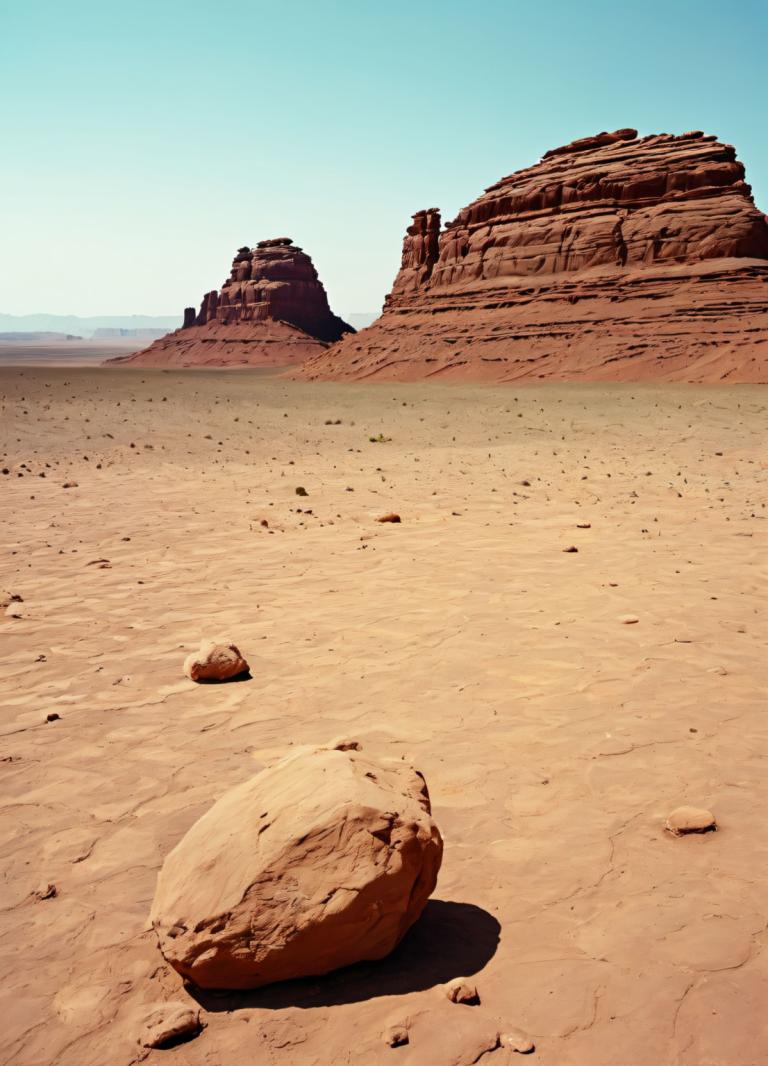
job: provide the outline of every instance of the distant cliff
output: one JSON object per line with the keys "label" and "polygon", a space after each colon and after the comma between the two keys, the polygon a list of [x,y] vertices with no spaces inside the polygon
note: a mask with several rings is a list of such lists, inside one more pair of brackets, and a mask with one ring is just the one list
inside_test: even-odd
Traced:
{"label": "distant cliff", "polygon": [[260,241],[255,248],[242,247],[235,256],[229,277],[220,290],[206,293],[198,313],[191,307],[185,310],[183,327],[162,338],[143,351],[110,362],[136,365],[211,366],[280,366],[298,363],[320,352],[347,333],[354,333],[353,328],[331,312],[325,291],[309,256],[287,238]]}

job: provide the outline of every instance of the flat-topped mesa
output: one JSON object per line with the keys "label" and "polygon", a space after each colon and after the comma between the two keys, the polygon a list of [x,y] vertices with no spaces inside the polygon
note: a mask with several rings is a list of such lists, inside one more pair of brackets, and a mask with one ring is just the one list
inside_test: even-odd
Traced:
{"label": "flat-topped mesa", "polygon": [[402,264],[379,320],[303,367],[302,376],[419,378],[439,374],[494,380],[534,378],[640,379],[768,381],[768,223],[755,206],[735,149],[700,131],[639,137],[633,128],[587,137],[547,152],[537,164],[500,179],[441,229],[438,210],[417,212],[404,240]]}
{"label": "flat-topped mesa", "polygon": [[112,361],[145,365],[250,365],[271,366],[297,363],[323,350],[353,328],[331,312],[325,291],[309,256],[288,237],[259,241],[255,248],[241,247],[234,257],[229,277],[220,289],[205,293],[198,314],[191,308],[185,308],[183,327],[154,343],[147,351]]}

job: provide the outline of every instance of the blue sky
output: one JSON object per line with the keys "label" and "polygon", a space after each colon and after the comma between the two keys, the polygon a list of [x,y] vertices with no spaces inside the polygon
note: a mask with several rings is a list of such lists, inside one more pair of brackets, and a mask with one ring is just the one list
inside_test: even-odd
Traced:
{"label": "blue sky", "polygon": [[0,0],[0,311],[93,314],[174,313],[223,281],[236,247],[269,237],[289,235],[312,255],[337,313],[377,311],[396,271],[404,228],[415,210],[438,205],[446,219],[504,174],[535,162],[546,149],[601,130],[635,125],[643,134],[704,129],[737,146],[759,206],[768,211],[768,141],[766,137],[768,9],[766,0],[604,2],[600,0],[461,0],[275,0],[226,5],[196,0]]}

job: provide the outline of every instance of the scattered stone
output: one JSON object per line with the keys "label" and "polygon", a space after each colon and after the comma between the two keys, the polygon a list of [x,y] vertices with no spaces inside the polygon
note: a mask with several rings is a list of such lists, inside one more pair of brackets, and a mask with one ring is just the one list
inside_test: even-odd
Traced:
{"label": "scattered stone", "polygon": [[44,883],[39,888],[34,891],[33,895],[36,899],[41,901],[54,898],[58,895],[57,886],[53,883]]}
{"label": "scattered stone", "polygon": [[577,528],[580,529],[591,529],[591,523],[577,523]]}
{"label": "scattered stone", "polygon": [[476,1005],[480,1003],[480,999],[476,985],[464,978],[456,978],[449,982],[445,987],[445,993],[450,1002],[471,1005]]}
{"label": "scattered stone", "polygon": [[295,495],[302,497],[307,497],[308,493],[306,489],[302,486],[295,487]]}
{"label": "scattered stone", "polygon": [[203,1027],[198,1009],[179,1002],[169,1002],[150,1009],[143,1023],[137,1042],[147,1048],[161,1048],[183,1038],[191,1038],[199,1033]]}
{"label": "scattered stone", "polygon": [[626,614],[619,617],[619,622],[626,625],[635,624],[639,622],[639,617],[635,615]]}
{"label": "scattered stone", "polygon": [[46,722],[51,722],[59,720],[61,716],[56,712],[49,712],[46,717]]}
{"label": "scattered stone", "polygon": [[407,1023],[398,1023],[388,1026],[384,1031],[382,1035],[383,1042],[389,1047],[394,1048],[409,1044],[409,1036]]}
{"label": "scattered stone", "polygon": [[392,512],[390,512],[376,519],[376,521],[380,523],[401,523],[401,518],[399,514]]}
{"label": "scattered stone", "polygon": [[69,481],[64,483],[62,487],[65,489],[76,488],[74,487],[79,487],[77,482]]}
{"label": "scattered stone", "polygon": [[5,611],[5,616],[12,619],[22,619],[23,615],[22,608],[18,602],[13,602],[8,605]]}
{"label": "scattered stone", "polygon": [[535,1048],[535,1044],[528,1034],[521,1030],[516,1028],[512,1028],[501,1034],[501,1043],[502,1047],[508,1048],[513,1051],[522,1054],[530,1054],[534,1052]]}
{"label": "scattered stone", "polygon": [[424,777],[400,760],[380,764],[356,752],[303,747],[226,793],[187,833],[167,857],[159,875],[151,918],[164,957],[184,978],[205,989],[255,988],[277,981],[324,974],[359,961],[381,959],[392,951],[421,913],[434,887],[442,858],[442,839],[432,816]]}
{"label": "scattered stone", "polygon": [[249,666],[234,643],[227,641],[218,642],[210,640],[202,640],[198,651],[189,655],[184,664],[184,672],[192,681],[226,681],[248,672]]}
{"label": "scattered stone", "polygon": [[338,737],[328,743],[327,747],[332,750],[343,751],[362,751],[362,744],[357,740],[345,737]]}
{"label": "scattered stone", "polygon": [[578,548],[572,545],[561,550],[566,553],[576,553],[578,552]]}
{"label": "scattered stone", "polygon": [[717,830],[717,824],[714,814],[707,810],[687,806],[683,806],[674,810],[668,817],[665,824],[665,829],[676,836],[692,833],[703,833]]}

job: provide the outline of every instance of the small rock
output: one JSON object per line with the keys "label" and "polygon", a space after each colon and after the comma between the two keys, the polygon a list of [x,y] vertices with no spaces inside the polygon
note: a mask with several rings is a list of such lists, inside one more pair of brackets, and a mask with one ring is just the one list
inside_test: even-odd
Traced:
{"label": "small rock", "polygon": [[249,671],[248,664],[234,643],[227,641],[218,642],[210,640],[202,640],[198,651],[189,655],[184,664],[184,673],[194,681],[225,681]]}
{"label": "small rock", "polygon": [[343,751],[362,751],[362,744],[357,740],[346,737],[337,737],[328,744],[328,748],[332,750]]}
{"label": "small rock", "polygon": [[388,1047],[395,1048],[409,1044],[409,1037],[407,1023],[398,1023],[387,1027],[382,1034],[382,1040]]}
{"label": "small rock", "polygon": [[305,497],[309,496],[307,490],[303,486],[299,486],[295,488],[295,494],[298,496]]}
{"label": "small rock", "polygon": [[18,603],[14,602],[7,607],[5,611],[5,616],[14,619],[22,619],[23,617],[22,609]]}
{"label": "small rock", "polygon": [[508,1048],[513,1051],[522,1054],[531,1054],[535,1049],[535,1045],[532,1039],[523,1031],[516,1028],[512,1028],[502,1033],[500,1038],[502,1047]]}
{"label": "small rock", "polygon": [[457,978],[449,982],[445,987],[445,993],[450,1002],[471,1005],[480,1004],[480,1000],[477,988],[475,984],[463,978]]}
{"label": "small rock", "polygon": [[572,545],[561,550],[566,553],[576,553],[578,552],[578,548],[576,546]]}
{"label": "small rock", "polygon": [[51,722],[59,720],[61,716],[56,712],[51,712],[46,715],[46,722]]}
{"label": "small rock", "polygon": [[57,886],[53,883],[43,883],[33,894],[35,898],[42,901],[48,899],[55,898],[58,893]]}
{"label": "small rock", "polygon": [[635,624],[639,622],[639,618],[635,615],[630,615],[629,614],[620,616],[619,622],[626,625]]}
{"label": "small rock", "polygon": [[591,523],[577,523],[577,528],[580,529],[590,529],[591,527]]}
{"label": "small rock", "polygon": [[202,1028],[198,1009],[179,1002],[169,1002],[150,1009],[144,1021],[138,1040],[143,1047],[160,1048],[183,1037],[192,1037],[198,1034]]}
{"label": "small rock", "polygon": [[701,809],[688,806],[676,808],[668,817],[665,824],[665,829],[676,836],[692,833],[703,833],[717,830],[717,824],[713,813],[705,809]]}
{"label": "small rock", "polygon": [[392,512],[384,515],[376,519],[377,522],[382,523],[401,523],[401,517],[396,513]]}
{"label": "small rock", "polygon": [[70,482],[65,482],[62,487],[65,489],[79,487],[77,482],[72,481]]}

